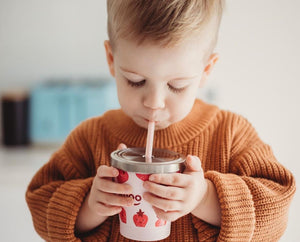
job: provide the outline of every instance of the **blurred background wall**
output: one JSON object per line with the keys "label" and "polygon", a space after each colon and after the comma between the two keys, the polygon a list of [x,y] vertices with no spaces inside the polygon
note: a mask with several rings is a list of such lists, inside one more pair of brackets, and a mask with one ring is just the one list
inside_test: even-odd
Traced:
{"label": "blurred background wall", "polygon": [[76,78],[97,77],[101,75],[108,75],[105,60],[103,42],[106,37],[106,14],[105,1],[100,1],[92,0],[86,1],[72,0],[53,1],[43,0],[29,0],[25,1],[17,0],[1,0],[0,17],[0,39],[1,47],[0,72],[1,84],[0,88],[20,87],[28,87],[49,78]]}
{"label": "blurred background wall", "polygon": [[[300,1],[296,0],[281,1],[277,0],[227,0],[226,7],[220,31],[219,42],[215,51],[221,56],[205,88],[199,92],[199,96],[226,109],[242,114],[254,125],[263,140],[271,145],[278,160],[293,172],[297,179],[300,175],[299,157],[300,115],[299,111],[300,95],[300,78],[299,69],[300,50],[299,46],[300,40],[299,16]],[[103,41],[107,38],[106,31],[106,1],[52,0],[0,0],[0,95],[6,91],[20,89],[32,90],[49,80],[69,80],[77,82],[88,79],[98,80],[110,80],[103,45]],[[13,172],[21,165],[24,170],[29,171],[24,179],[27,183],[34,172],[42,163],[36,163],[30,168],[30,161],[23,160],[22,165],[10,154],[15,152],[2,147],[0,151],[0,166],[5,176],[0,172],[0,185],[3,193],[12,190],[2,177],[8,177],[6,170]],[[300,213],[295,204],[300,201],[297,193],[291,207],[290,218],[287,230],[281,241],[300,241],[300,235],[296,225]],[[49,149],[46,154],[39,150],[30,151],[30,156],[37,160],[42,156],[44,162],[53,150]],[[34,234],[28,211],[24,220],[27,225],[23,227],[28,237]],[[0,221],[2,228],[6,226],[6,231],[11,231],[7,227],[13,224],[1,220],[10,216],[10,211],[6,216],[1,216]],[[14,196],[16,200],[24,198],[25,185],[13,191],[22,192],[21,196]],[[13,160],[14,167],[8,166],[8,160]],[[22,209],[26,209],[26,204],[22,203]],[[23,174],[20,168],[18,174]],[[38,237],[33,237],[38,241]]]}

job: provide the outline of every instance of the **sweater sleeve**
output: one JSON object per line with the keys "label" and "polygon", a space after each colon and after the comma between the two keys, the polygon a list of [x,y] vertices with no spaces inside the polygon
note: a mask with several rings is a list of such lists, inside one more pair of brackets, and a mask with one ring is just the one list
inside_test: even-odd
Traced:
{"label": "sweater sleeve", "polygon": [[208,171],[205,176],[213,182],[216,188],[221,208],[221,227],[219,233],[218,241],[278,241],[282,235],[287,225],[288,211],[289,205],[295,191],[295,181],[290,171],[279,164],[274,156],[270,147],[262,142],[252,126],[244,119],[240,117],[235,125],[235,129],[232,138],[231,152],[229,162],[229,173],[223,173],[215,171]]}
{"label": "sweater sleeve", "polygon": [[[82,241],[76,237],[74,229],[77,216],[79,210],[85,197],[89,191],[92,184],[95,169],[92,154],[88,144],[85,138],[87,134],[87,124],[82,123],[70,134],[64,144],[58,151],[54,153],[50,159],[35,175],[32,179],[28,187],[26,194],[26,200],[31,213],[35,229],[41,237],[47,241]],[[110,219],[102,224],[97,229],[98,241],[106,241],[109,235]]]}

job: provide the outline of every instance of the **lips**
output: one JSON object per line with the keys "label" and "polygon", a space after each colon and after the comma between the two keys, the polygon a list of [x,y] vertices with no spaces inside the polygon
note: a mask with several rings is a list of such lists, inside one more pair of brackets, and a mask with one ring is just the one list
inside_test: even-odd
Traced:
{"label": "lips", "polygon": [[[147,123],[151,121],[153,122],[153,119],[144,119]],[[154,120],[155,124],[159,123],[159,121],[155,121]]]}

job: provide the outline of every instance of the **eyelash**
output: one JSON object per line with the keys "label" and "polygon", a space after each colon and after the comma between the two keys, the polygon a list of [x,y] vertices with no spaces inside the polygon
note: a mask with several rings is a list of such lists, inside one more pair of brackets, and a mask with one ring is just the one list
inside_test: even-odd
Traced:
{"label": "eyelash", "polygon": [[128,82],[129,86],[134,87],[140,87],[144,85],[146,81],[147,80],[143,80],[139,82],[135,82],[128,80],[127,79],[127,84]]}
{"label": "eyelash", "polygon": [[[129,86],[137,88],[141,87],[145,84],[146,80],[143,80],[139,82],[134,82],[127,79],[127,82]],[[168,89],[173,92],[175,93],[179,93],[183,91],[184,91],[185,87],[179,88],[175,88],[169,84],[168,85]]]}

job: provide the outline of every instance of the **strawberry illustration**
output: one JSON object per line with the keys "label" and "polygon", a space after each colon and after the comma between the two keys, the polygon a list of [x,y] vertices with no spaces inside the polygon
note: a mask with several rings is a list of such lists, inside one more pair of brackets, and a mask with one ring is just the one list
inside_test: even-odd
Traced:
{"label": "strawberry illustration", "polygon": [[145,181],[149,180],[149,176],[152,174],[142,174],[136,173],[136,176],[140,179],[144,181]]}
{"label": "strawberry illustration", "polygon": [[156,227],[162,226],[166,225],[167,221],[160,219],[158,219],[155,224]]}
{"label": "strawberry illustration", "polygon": [[119,176],[118,174],[117,179],[118,183],[123,183],[127,181],[129,177],[128,173],[127,172],[120,169],[118,169],[119,173]]}
{"label": "strawberry illustration", "polygon": [[148,216],[145,214],[144,213],[140,208],[139,210],[133,217],[134,222],[137,227],[145,227],[148,221]]}
{"label": "strawberry illustration", "polygon": [[124,208],[122,208],[121,212],[119,214],[120,219],[123,223],[127,223],[127,221],[126,212]]}

